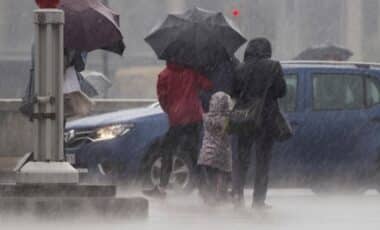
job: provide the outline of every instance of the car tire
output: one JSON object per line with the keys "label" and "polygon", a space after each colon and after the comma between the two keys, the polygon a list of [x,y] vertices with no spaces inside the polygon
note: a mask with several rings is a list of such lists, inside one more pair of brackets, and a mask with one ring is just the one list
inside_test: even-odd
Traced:
{"label": "car tire", "polygon": [[102,182],[107,183],[117,183],[119,180],[119,176],[122,171],[122,165],[108,160],[109,159],[99,159],[93,162],[92,162],[88,168],[88,177],[90,181]]}
{"label": "car tire", "polygon": [[116,167],[113,166],[113,163],[106,161],[102,161],[104,162],[99,162],[96,166],[98,172],[103,176],[113,176],[118,174]]}
{"label": "car tire", "polygon": [[[173,170],[169,182],[168,189],[180,194],[189,194],[194,190],[195,186],[196,177],[194,171],[194,163],[191,158],[189,154],[183,153],[175,153],[173,159]],[[143,186],[149,188],[153,187],[159,184],[160,180],[161,156],[159,148],[153,148],[155,149],[149,152],[146,159],[144,163],[142,174],[143,174]]]}

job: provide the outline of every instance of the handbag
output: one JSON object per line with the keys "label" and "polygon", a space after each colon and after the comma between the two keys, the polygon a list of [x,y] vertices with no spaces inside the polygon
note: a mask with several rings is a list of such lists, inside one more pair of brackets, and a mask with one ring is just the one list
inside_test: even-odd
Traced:
{"label": "handbag", "polygon": [[64,94],[64,114],[65,118],[70,117],[79,117],[88,115],[93,108],[95,104],[88,96],[81,91],[75,91],[70,93]]}
{"label": "handbag", "polygon": [[281,142],[285,141],[292,137],[294,134],[293,130],[289,122],[286,118],[284,114],[280,111],[279,111],[276,116],[274,120],[274,132],[275,140]]}
{"label": "handbag", "polygon": [[66,69],[64,79],[63,91],[64,95],[64,117],[85,116],[90,112],[94,105],[93,101],[84,93],[82,92],[80,84],[77,73],[74,68],[75,67],[71,66]]}
{"label": "handbag", "polygon": [[[263,122],[263,115],[264,105],[267,93],[269,89],[269,86],[267,86],[264,92],[263,97],[255,97],[250,99],[248,103],[241,105],[237,104],[230,113],[229,119],[229,123],[228,132],[233,133],[240,132],[244,130],[248,130],[254,132],[258,131],[261,127]],[[242,98],[244,94],[248,91],[248,85],[250,84],[245,84],[245,86],[241,93],[239,97]]]}
{"label": "handbag", "polygon": [[34,46],[33,44],[31,51],[31,66],[29,72],[29,77],[26,89],[25,88],[24,94],[22,98],[21,106],[19,107],[19,111],[24,115],[29,118],[30,121],[34,120],[33,119],[34,106],[36,102],[34,86],[34,80],[35,82],[34,75],[34,68],[35,64],[34,59]]}
{"label": "handbag", "polygon": [[233,133],[238,132],[244,130],[248,128],[253,131],[258,130],[261,126],[263,118],[262,114],[263,108],[263,99],[261,98],[254,98],[248,103],[244,105],[236,106],[234,108],[230,113],[229,118],[229,124],[228,129],[230,133]]}
{"label": "handbag", "polygon": [[20,105],[19,110],[23,115],[27,116],[32,122],[33,118],[34,105],[36,102],[36,101],[34,93],[34,70],[32,67],[30,70],[30,74],[27,86],[25,90],[24,94],[22,98],[21,107]]}

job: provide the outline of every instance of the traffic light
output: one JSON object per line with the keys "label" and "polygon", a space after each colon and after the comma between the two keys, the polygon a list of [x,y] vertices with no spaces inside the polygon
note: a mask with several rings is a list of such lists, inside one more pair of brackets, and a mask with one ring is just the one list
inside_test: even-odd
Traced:
{"label": "traffic light", "polygon": [[236,8],[235,7],[232,11],[232,15],[235,17],[239,17],[240,15],[240,10]]}

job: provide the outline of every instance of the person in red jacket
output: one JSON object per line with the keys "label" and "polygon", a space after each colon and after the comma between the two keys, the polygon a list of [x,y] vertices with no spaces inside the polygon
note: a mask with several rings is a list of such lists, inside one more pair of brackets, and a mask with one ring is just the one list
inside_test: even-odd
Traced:
{"label": "person in red jacket", "polygon": [[[191,157],[193,162],[197,162],[200,137],[200,130],[202,122],[203,112],[202,105],[199,96],[200,90],[211,90],[212,84],[208,79],[192,69],[178,64],[167,62],[166,68],[158,75],[157,90],[158,100],[163,110],[168,116],[170,126],[165,136],[161,145],[162,162],[160,180],[160,184],[153,189],[143,191],[144,194],[152,197],[165,198],[166,194],[165,190],[169,182],[170,175],[172,170],[172,163],[173,155],[179,146],[187,148],[185,152],[193,153]],[[187,144],[181,145],[183,143]]]}

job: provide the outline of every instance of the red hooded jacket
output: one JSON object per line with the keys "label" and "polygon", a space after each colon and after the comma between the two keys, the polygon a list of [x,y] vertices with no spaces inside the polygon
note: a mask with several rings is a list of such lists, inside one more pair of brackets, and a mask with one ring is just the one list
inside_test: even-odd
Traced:
{"label": "red hooded jacket", "polygon": [[200,122],[202,121],[202,117],[203,111],[200,99],[199,98],[199,94],[201,90],[209,90],[212,88],[212,84],[209,80],[192,69],[183,67],[175,64],[167,64],[167,67],[158,75],[157,92],[159,102],[163,110],[168,114],[170,126],[174,126],[190,124]]}

